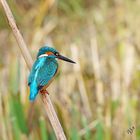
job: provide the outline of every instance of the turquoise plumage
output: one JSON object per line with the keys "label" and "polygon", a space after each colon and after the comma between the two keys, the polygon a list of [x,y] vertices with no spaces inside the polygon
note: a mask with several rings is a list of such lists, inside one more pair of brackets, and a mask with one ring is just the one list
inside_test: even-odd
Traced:
{"label": "turquoise plumage", "polygon": [[58,64],[56,60],[56,58],[61,59],[72,63],[76,63],[75,62],[59,54],[59,52],[53,48],[51,48],[47,46],[45,46],[40,49],[37,55],[37,58],[31,70],[28,80],[28,84],[30,87],[30,94],[29,99],[32,101],[34,101],[39,91],[40,90],[44,87],[49,84],[52,79],[55,75],[58,69]]}

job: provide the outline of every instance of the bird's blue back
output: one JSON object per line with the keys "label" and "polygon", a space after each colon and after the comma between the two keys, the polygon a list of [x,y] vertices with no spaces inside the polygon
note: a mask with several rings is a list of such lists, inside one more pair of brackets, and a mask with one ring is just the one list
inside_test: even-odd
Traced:
{"label": "bird's blue back", "polygon": [[37,94],[38,94],[38,91],[42,88],[40,87],[46,86],[49,82],[54,76],[57,71],[58,67],[58,65],[57,61],[53,58],[43,57],[39,58],[35,61],[35,62],[32,68],[30,75],[29,74],[28,84],[30,87],[30,97],[29,95],[30,100],[34,100],[35,99]]}

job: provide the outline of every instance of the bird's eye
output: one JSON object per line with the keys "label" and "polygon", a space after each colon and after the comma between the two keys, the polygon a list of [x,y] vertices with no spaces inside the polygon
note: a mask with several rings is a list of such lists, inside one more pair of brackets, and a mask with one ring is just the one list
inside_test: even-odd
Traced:
{"label": "bird's eye", "polygon": [[53,53],[57,56],[60,54],[57,52]]}

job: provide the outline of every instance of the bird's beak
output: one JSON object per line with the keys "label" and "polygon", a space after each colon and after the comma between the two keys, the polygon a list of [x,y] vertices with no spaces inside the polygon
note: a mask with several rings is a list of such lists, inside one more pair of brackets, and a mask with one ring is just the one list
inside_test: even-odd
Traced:
{"label": "bird's beak", "polygon": [[61,55],[58,55],[57,58],[71,63],[75,63],[75,62],[68,58]]}

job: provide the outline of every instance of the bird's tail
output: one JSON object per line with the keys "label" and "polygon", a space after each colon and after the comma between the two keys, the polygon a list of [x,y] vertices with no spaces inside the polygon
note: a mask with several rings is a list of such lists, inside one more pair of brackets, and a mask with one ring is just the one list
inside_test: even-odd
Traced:
{"label": "bird's tail", "polygon": [[29,97],[30,101],[34,101],[38,93],[38,90],[37,85],[34,81],[30,86],[30,96]]}

